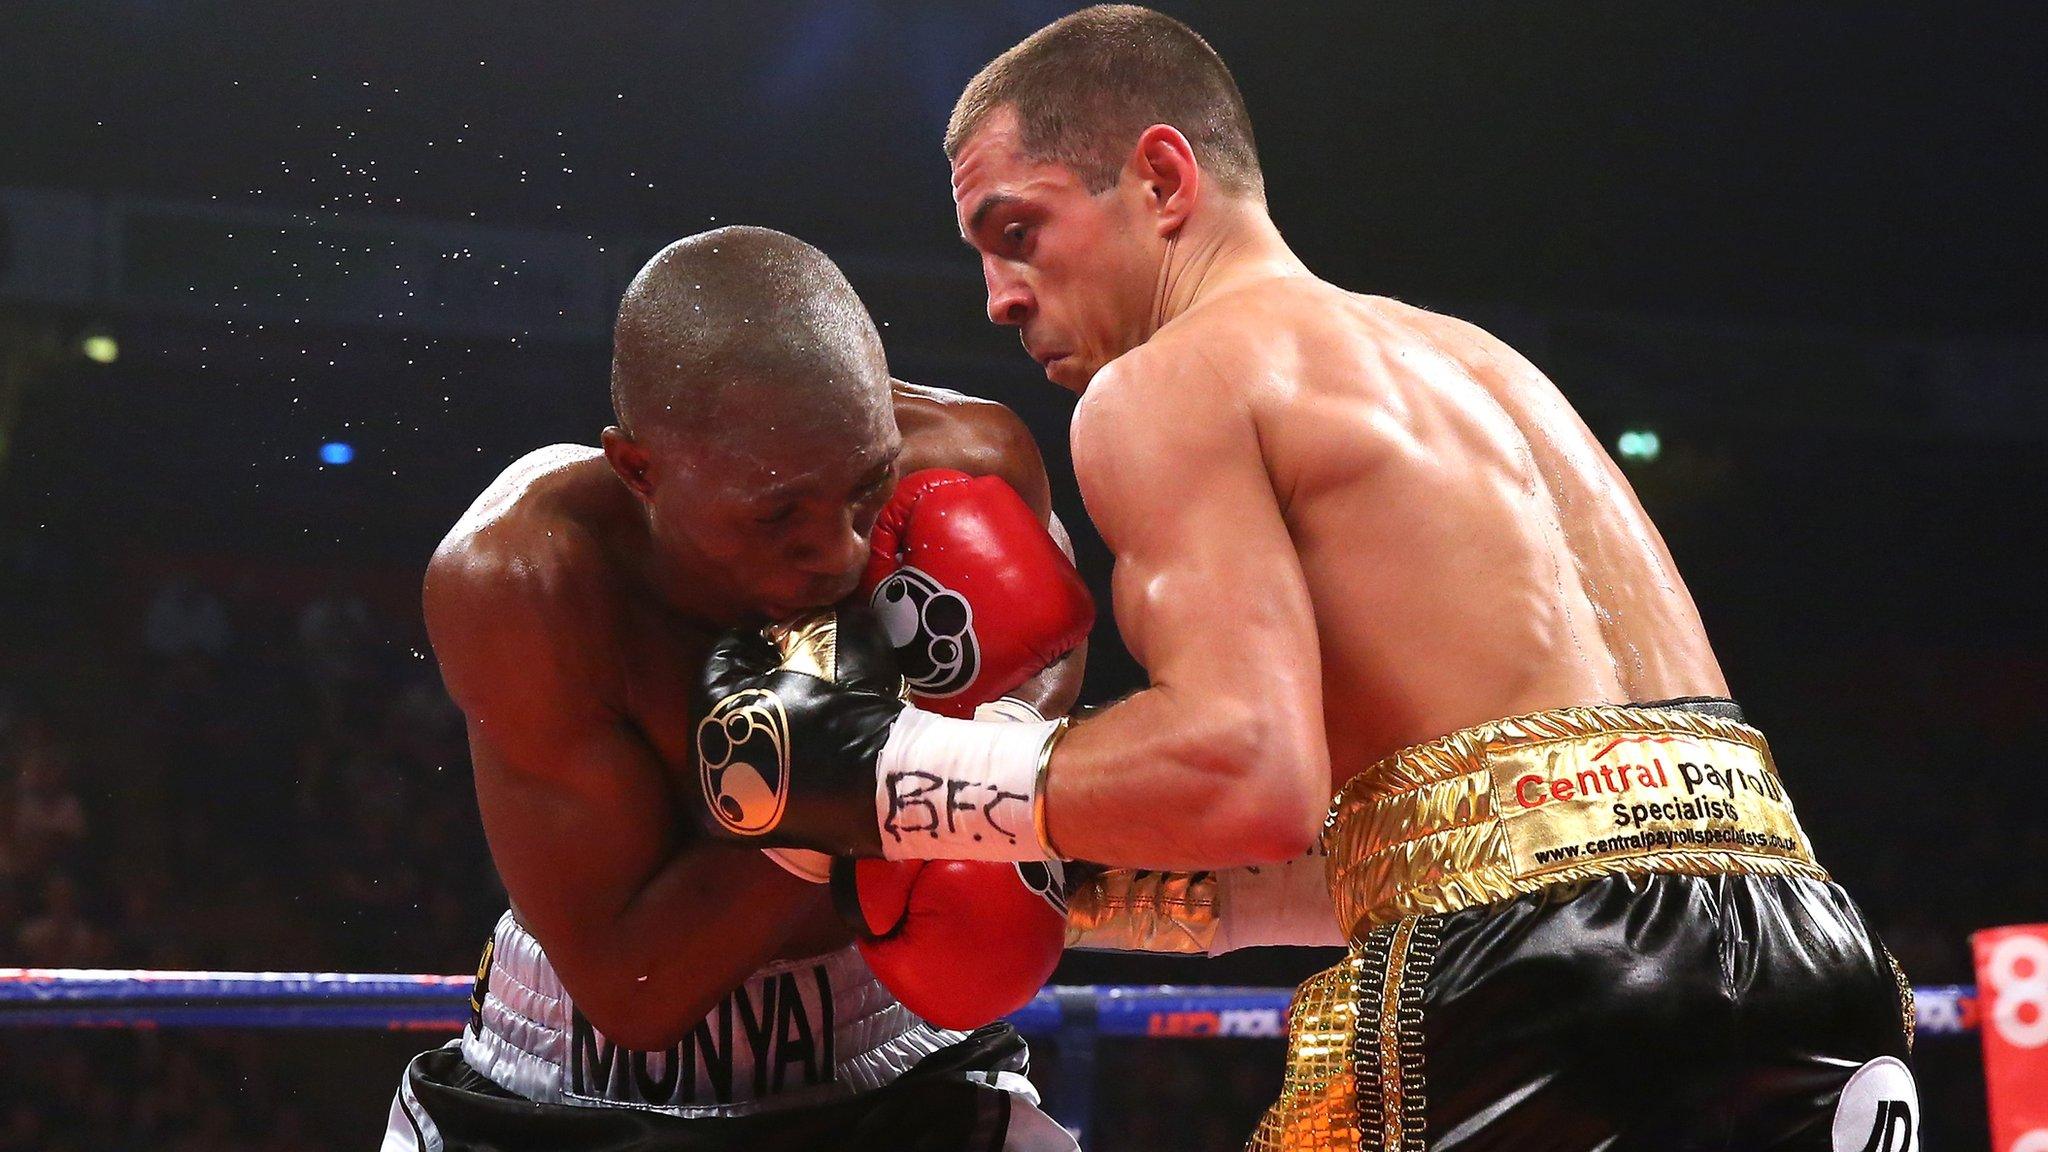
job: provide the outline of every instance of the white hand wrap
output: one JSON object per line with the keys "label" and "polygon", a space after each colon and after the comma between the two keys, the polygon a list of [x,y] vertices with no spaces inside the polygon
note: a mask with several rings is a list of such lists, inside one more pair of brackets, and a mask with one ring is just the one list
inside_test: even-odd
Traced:
{"label": "white hand wrap", "polygon": [[1279,864],[1196,872],[1111,869],[1096,874],[1069,893],[1068,947],[1084,949],[1218,955],[1241,948],[1268,946],[1340,946],[1345,943],[1325,877],[1326,858],[1320,846],[1309,854]]}
{"label": "white hand wrap", "polygon": [[1217,873],[1218,928],[1208,950],[1211,956],[1241,948],[1271,946],[1343,946],[1347,941],[1336,914],[1326,874],[1326,854],[1320,842],[1309,854],[1276,864],[1229,869]]}
{"label": "white hand wrap", "polygon": [[877,761],[876,809],[885,859],[957,859],[1034,862],[1051,856],[1036,830],[1040,771],[1055,739],[1064,730],[1064,721],[995,722],[953,719],[907,706],[894,724]]}

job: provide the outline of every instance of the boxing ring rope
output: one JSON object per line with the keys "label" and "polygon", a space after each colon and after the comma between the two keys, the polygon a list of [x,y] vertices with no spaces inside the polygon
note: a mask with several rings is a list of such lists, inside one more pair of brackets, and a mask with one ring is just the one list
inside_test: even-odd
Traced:
{"label": "boxing ring rope", "polygon": [[[0,968],[0,1028],[170,1028],[339,1029],[458,1033],[467,1021],[474,976],[292,972],[237,972]],[[1077,1133],[1091,1124],[1095,1084],[1096,1042],[1099,1038],[1283,1039],[1292,989],[1275,987],[1058,985],[1046,988],[1008,1020],[1027,1036],[1054,1041],[1059,1056],[1046,1104],[1051,1115]],[[1960,1036],[1977,1031],[1977,989],[1963,984],[1915,987],[1917,1033],[1922,1036]]]}
{"label": "boxing ring rope", "polygon": [[[151,1028],[155,1027],[353,1029],[456,1033],[465,1024],[474,976],[292,972],[228,972],[83,969],[0,968],[0,1027]],[[1281,1038],[1292,989],[1258,986],[1049,986],[1009,1019],[1023,1034],[1044,1038],[1068,1038],[1080,1032],[1107,1038]],[[1977,1029],[1977,994],[1973,985],[1916,986],[1917,1033],[1924,1036],[1969,1034]]]}

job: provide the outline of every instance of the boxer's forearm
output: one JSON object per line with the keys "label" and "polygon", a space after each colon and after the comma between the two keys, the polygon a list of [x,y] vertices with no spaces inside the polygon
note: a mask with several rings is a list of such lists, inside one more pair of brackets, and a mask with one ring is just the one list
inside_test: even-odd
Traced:
{"label": "boxer's forearm", "polygon": [[1211,693],[1200,699],[1166,685],[1140,692],[1074,725],[1054,750],[1045,782],[1044,810],[1047,838],[1062,856],[1127,867],[1193,869],[1276,862],[1296,857],[1309,849],[1328,804],[1328,766],[1319,731],[1308,729],[1288,710]]}
{"label": "boxer's forearm", "polygon": [[618,913],[583,930],[571,956],[549,949],[565,984],[594,1025],[611,1039],[635,1050],[659,1050],[672,1046],[731,990],[776,956],[797,926],[825,899],[823,887],[796,880],[754,851],[694,842],[677,850]]}
{"label": "boxer's forearm", "polygon": [[[1280,684],[1262,694],[1187,691],[1156,684],[1065,732],[1066,721],[961,719],[900,704],[867,657],[874,638],[840,633],[836,614],[826,613],[764,636],[736,633],[721,640],[708,665],[706,696],[714,702],[699,730],[700,792],[690,795],[693,822],[719,841],[859,857],[1033,861],[1056,855],[1120,866],[1174,869],[1224,867],[1282,861],[1307,851],[1328,803],[1329,771],[1326,748],[1312,709],[1290,705]],[[813,651],[831,653],[827,671]]]}

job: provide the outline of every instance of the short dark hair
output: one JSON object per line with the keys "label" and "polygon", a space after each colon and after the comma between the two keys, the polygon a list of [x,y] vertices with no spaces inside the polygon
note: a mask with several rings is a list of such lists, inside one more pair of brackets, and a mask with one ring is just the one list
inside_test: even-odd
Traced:
{"label": "short dark hair", "polygon": [[760,227],[732,226],[693,235],[668,245],[642,268],[625,291],[614,328],[610,398],[620,427],[635,437],[655,428],[688,431],[708,428],[722,401],[746,388],[805,393],[800,402],[887,388],[888,374],[880,340],[871,317],[839,268],[822,251],[787,234]]}
{"label": "short dark hair", "polygon": [[1071,14],[1043,28],[997,57],[971,80],[954,107],[945,136],[945,152],[952,161],[989,116],[1006,106],[1016,108],[1026,155],[1072,167],[1092,193],[1113,186],[1138,136],[1151,124],[1169,124],[1186,136],[1205,171],[1228,193],[1263,197],[1263,184],[1250,120],[1238,87],[1218,53],[1192,29],[1168,16],[1136,5],[1097,5]]}

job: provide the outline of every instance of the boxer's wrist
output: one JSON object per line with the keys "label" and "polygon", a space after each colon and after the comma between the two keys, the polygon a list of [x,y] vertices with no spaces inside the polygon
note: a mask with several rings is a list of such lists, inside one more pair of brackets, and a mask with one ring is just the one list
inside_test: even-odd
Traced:
{"label": "boxer's wrist", "polygon": [[[1039,842],[1046,850],[1046,859],[1057,861],[1061,856],[1054,847],[1047,826],[1047,777],[1054,748],[1064,734],[1067,721],[1061,719],[1062,728],[1043,747],[1036,776],[1032,812],[1033,828]],[[1005,696],[978,706],[973,714],[976,721],[990,721],[1038,723],[1047,720],[1038,707],[1026,700],[1010,696]]]}
{"label": "boxer's wrist", "polygon": [[1042,840],[1042,783],[1051,747],[1065,728],[1066,721],[998,722],[953,719],[912,707],[899,714],[877,759],[875,805],[885,859],[950,859],[1039,862],[1052,854]]}
{"label": "boxer's wrist", "polygon": [[1035,775],[1032,805],[1033,830],[1043,858],[1049,861],[1057,861],[1063,857],[1053,843],[1048,827],[1049,775],[1053,753],[1070,728],[1070,719],[1063,717],[1055,721],[1054,729],[1041,748]]}
{"label": "boxer's wrist", "polygon": [[1328,856],[1320,842],[1308,854],[1275,864],[1196,872],[1107,869],[1086,875],[1083,869],[1069,895],[1068,947],[1084,949],[1218,955],[1244,948],[1278,946],[1325,947],[1345,945],[1345,932],[1338,922],[1326,874]]}

